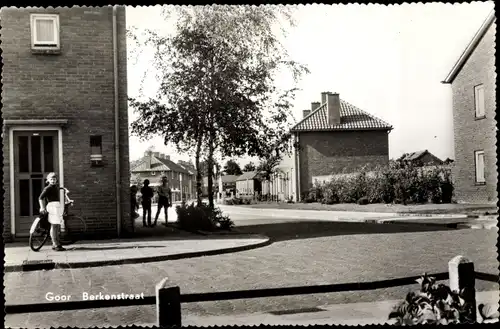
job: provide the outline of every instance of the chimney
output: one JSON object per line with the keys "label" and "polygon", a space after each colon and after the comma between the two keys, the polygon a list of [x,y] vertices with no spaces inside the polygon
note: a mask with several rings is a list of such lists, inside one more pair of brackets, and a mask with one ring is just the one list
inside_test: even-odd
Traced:
{"label": "chimney", "polygon": [[311,105],[311,111],[313,111],[320,107],[321,105],[321,103],[319,102],[312,102]]}
{"label": "chimney", "polygon": [[170,156],[168,155],[164,155],[164,159],[169,160],[170,160]]}
{"label": "chimney", "polygon": [[144,155],[146,159],[145,158],[146,162],[145,160],[146,165],[146,169],[151,169],[151,165],[153,152],[149,150],[147,151],[146,151]]}
{"label": "chimney", "polygon": [[325,104],[327,101],[327,94],[328,96],[329,92],[322,92],[321,95],[321,104]]}
{"label": "chimney", "polygon": [[160,152],[153,152],[153,156],[159,158],[160,158]]}
{"label": "chimney", "polygon": [[339,125],[341,121],[340,118],[340,101],[339,94],[337,93],[327,93],[326,96],[328,115],[328,121],[329,125]]}
{"label": "chimney", "polygon": [[312,112],[309,110],[303,110],[303,118],[304,118],[310,114]]}

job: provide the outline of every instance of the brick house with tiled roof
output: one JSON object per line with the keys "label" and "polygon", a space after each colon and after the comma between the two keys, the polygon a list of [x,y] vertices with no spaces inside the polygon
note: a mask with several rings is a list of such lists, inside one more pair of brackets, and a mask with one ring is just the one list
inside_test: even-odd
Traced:
{"label": "brick house with tiled roof", "polygon": [[170,186],[172,190],[172,197],[174,202],[182,199],[180,198],[189,199],[193,198],[194,192],[193,188],[195,176],[193,172],[189,169],[172,161],[168,155],[164,155],[159,152],[146,151],[143,157],[135,167],[130,170],[133,177],[132,182],[134,184],[136,179],[142,181],[145,179],[149,179],[151,188],[161,185],[161,178],[164,174],[168,178]]}
{"label": "brick house with tiled roof", "polygon": [[416,152],[406,153],[400,158],[404,161],[406,161],[412,163],[415,165],[420,166],[434,166],[443,165],[443,161],[431,153],[427,150],[422,150]]}
{"label": "brick house with tiled roof", "polygon": [[311,110],[304,111],[304,118],[291,129],[294,139],[294,143],[298,146],[290,157],[286,157],[279,166],[278,177],[274,189],[280,199],[289,199],[300,200],[304,193],[312,187],[316,179],[321,180],[329,176],[342,173],[350,173],[358,171],[364,166],[368,168],[387,164],[389,159],[388,134],[393,129],[390,124],[374,116],[341,99],[337,93],[323,92],[321,96],[321,103],[315,102],[311,103]]}
{"label": "brick house with tiled roof", "polygon": [[496,19],[494,10],[492,10],[442,83],[451,84],[453,115],[455,159],[453,170],[453,175],[455,187],[455,197],[458,202],[477,203],[496,203],[497,199],[496,132],[496,84],[495,61],[495,43]]}

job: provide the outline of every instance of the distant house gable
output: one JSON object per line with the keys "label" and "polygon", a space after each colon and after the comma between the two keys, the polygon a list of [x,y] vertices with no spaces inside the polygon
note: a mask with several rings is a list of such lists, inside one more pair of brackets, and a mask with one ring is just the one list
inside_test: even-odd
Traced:
{"label": "distant house gable", "polygon": [[414,162],[421,162],[423,166],[424,165],[442,165],[443,161],[431,153],[427,150],[424,150],[420,151],[409,153],[404,154],[401,158],[401,160],[405,161]]}

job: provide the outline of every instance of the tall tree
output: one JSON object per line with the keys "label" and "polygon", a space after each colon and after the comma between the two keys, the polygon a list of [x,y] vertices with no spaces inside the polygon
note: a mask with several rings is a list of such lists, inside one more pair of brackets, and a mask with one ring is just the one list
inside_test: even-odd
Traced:
{"label": "tall tree", "polygon": [[291,80],[295,85],[307,69],[290,59],[279,39],[275,26],[282,22],[282,32],[286,31],[287,25],[294,25],[289,10],[274,6],[253,7],[249,6],[214,6],[184,7],[172,7],[163,13],[171,22],[173,14],[177,16],[176,30],[172,37],[165,37],[148,30],[147,44],[153,45],[155,52],[155,65],[161,81],[160,96],[164,101],[151,100],[144,102],[130,100],[139,113],[139,117],[132,126],[132,130],[139,134],[162,133],[166,143],[174,143],[180,148],[195,148],[197,173],[200,177],[200,157],[205,153],[208,166],[209,205],[213,207],[213,184],[214,158],[217,151],[225,157],[246,155],[268,158],[276,148],[281,152],[289,152],[288,145],[291,111],[291,102],[295,98],[296,86],[279,89],[275,78],[284,72],[291,74]]}
{"label": "tall tree", "polygon": [[250,162],[246,164],[243,169],[243,172],[248,172],[255,171],[256,169],[256,167],[254,163],[252,162]]}
{"label": "tall tree", "polygon": [[242,173],[242,171],[239,165],[236,161],[232,160],[228,160],[225,165],[224,168],[224,172],[228,175],[241,175]]}

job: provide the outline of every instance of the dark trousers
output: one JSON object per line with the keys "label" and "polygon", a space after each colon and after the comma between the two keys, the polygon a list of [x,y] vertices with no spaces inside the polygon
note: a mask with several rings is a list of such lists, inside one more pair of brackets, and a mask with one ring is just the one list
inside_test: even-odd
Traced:
{"label": "dark trousers", "polygon": [[146,214],[147,216],[147,224],[150,225],[151,225],[151,202],[150,200],[148,201],[144,201],[142,202],[143,212],[143,223],[145,226],[146,222]]}

